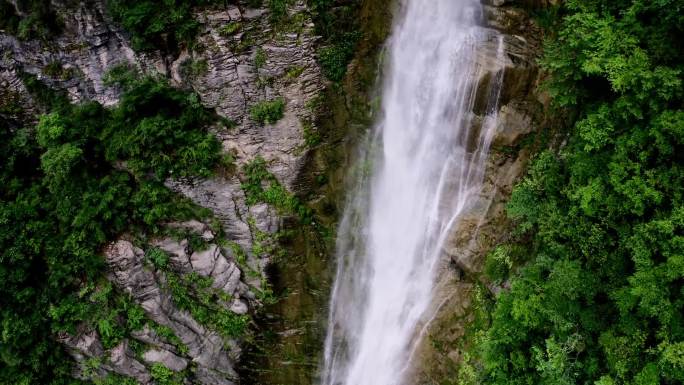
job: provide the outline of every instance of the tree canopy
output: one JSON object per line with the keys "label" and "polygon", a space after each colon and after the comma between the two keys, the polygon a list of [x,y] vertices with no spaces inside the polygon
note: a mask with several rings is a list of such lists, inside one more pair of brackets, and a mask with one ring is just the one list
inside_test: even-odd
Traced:
{"label": "tree canopy", "polygon": [[[112,294],[102,277],[104,262],[100,252],[104,244],[123,232],[134,231],[139,235],[157,232],[162,221],[195,217],[198,208],[175,195],[162,184],[167,177],[202,177],[210,174],[219,158],[220,144],[206,129],[215,116],[201,105],[196,95],[172,88],[165,81],[149,77],[129,79],[120,83],[124,90],[119,104],[111,110],[93,102],[73,106],[58,96],[49,97],[51,112],[40,117],[37,126],[23,127],[6,119],[0,119],[0,272],[0,384],[68,384],[77,381],[70,378],[71,365],[55,338],[59,333],[74,332],[77,325],[83,322],[97,326],[106,346],[121,336],[141,314],[123,296]],[[39,84],[27,82],[35,90],[41,89]]]}
{"label": "tree canopy", "polygon": [[528,175],[515,189],[508,208],[508,215],[518,222],[518,239],[528,263],[511,278],[511,289],[497,297],[490,325],[478,344],[484,384],[681,384],[684,380],[684,165],[683,56],[684,2],[677,0],[567,0],[547,42],[542,66],[552,75],[548,87],[557,107],[576,111],[577,121],[566,135],[566,145],[556,151],[549,150],[536,155]]}

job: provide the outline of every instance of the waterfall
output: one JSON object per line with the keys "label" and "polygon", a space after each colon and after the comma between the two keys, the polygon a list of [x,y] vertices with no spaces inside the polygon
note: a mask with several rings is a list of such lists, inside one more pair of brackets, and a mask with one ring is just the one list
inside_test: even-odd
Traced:
{"label": "waterfall", "polygon": [[488,107],[477,117],[473,112],[475,100],[482,92],[478,82],[488,70],[479,64],[478,57],[487,43],[499,48],[492,55],[502,55],[502,37],[495,31],[481,27],[482,7],[478,0],[403,0],[389,43],[389,60],[383,88],[381,117],[359,149],[359,159],[354,171],[355,187],[350,193],[343,218],[339,226],[337,244],[337,271],[331,296],[329,320],[321,379],[322,385],[400,385],[405,376],[422,329],[431,316],[431,305],[436,278],[445,258],[443,246],[453,226],[481,191],[485,163],[496,123],[497,102],[503,71],[494,72],[485,95]]}

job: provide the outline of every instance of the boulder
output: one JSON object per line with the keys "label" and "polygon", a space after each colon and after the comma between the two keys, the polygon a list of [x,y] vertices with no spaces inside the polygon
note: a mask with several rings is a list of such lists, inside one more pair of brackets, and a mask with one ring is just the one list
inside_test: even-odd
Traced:
{"label": "boulder", "polygon": [[518,143],[520,139],[531,132],[534,128],[531,117],[522,111],[515,109],[513,105],[504,105],[499,110],[496,123],[494,137],[492,143],[495,146],[513,146]]}
{"label": "boulder", "polygon": [[190,249],[188,240],[184,239],[179,241],[171,238],[162,238],[160,239],[156,239],[152,241],[152,245],[160,249],[169,255],[171,264],[175,270],[183,272],[188,272],[192,270],[189,254]]}
{"label": "boulder", "polygon": [[193,252],[190,257],[190,261],[192,268],[192,270],[197,272],[203,276],[211,277],[219,259],[225,261],[218,246],[212,243],[206,250],[198,251]]}
{"label": "boulder", "polygon": [[149,364],[159,363],[172,370],[176,372],[182,371],[186,369],[188,365],[188,361],[180,357],[169,351],[165,350],[152,349],[145,352],[142,357],[145,362]]}
{"label": "boulder", "polygon": [[133,378],[140,383],[147,384],[152,380],[151,376],[146,367],[136,359],[128,347],[128,341],[124,340],[109,351],[109,362],[105,366],[108,370],[121,375]]}

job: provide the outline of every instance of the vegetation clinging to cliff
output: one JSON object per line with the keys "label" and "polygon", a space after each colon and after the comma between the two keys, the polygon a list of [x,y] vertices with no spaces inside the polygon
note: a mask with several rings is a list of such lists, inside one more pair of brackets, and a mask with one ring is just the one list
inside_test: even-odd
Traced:
{"label": "vegetation clinging to cliff", "polygon": [[543,65],[553,77],[548,87],[558,107],[575,109],[580,116],[567,137],[567,145],[558,152],[547,151],[537,156],[526,179],[516,187],[507,213],[518,222],[518,235],[530,262],[512,278],[510,290],[498,296],[490,325],[478,345],[482,369],[480,382],[495,384],[672,384],[684,382],[684,173],[683,48],[679,37],[684,30],[684,10],[680,1],[610,0],[581,1],[568,0],[562,10],[563,18],[554,26],[555,34],[547,44]]}
{"label": "vegetation clinging to cliff", "polygon": [[262,124],[268,123],[269,124],[274,124],[283,117],[284,113],[285,103],[284,98],[280,97],[272,100],[267,100],[259,102],[250,108],[250,115],[253,120]]}
{"label": "vegetation clinging to cliff", "polygon": [[307,0],[312,10],[317,33],[324,38],[324,46],[317,51],[318,61],[326,77],[333,81],[339,82],[345,77],[347,66],[353,57],[357,43],[361,36],[359,30],[358,19],[359,1],[355,0],[341,4],[334,0]]}
{"label": "vegetation clinging to cliff", "polygon": [[178,44],[191,45],[195,36],[199,30],[200,24],[193,13],[194,7],[219,3],[223,5],[224,1],[212,0],[107,0],[108,9],[115,21],[121,24],[131,35],[131,41],[134,48],[138,50],[145,50],[160,49],[172,52],[178,50]]}
{"label": "vegetation clinging to cliff", "polygon": [[266,203],[276,208],[283,215],[290,215],[297,216],[302,224],[311,224],[313,214],[310,208],[300,201],[296,196],[289,192],[282,186],[274,175],[268,171],[265,159],[258,157],[245,165],[243,169],[244,178],[241,186],[246,196],[246,201],[248,205],[254,205],[261,202]]}
{"label": "vegetation clinging to cliff", "polygon": [[206,176],[218,161],[220,146],[215,138],[206,132],[207,125],[213,121],[213,115],[199,104],[196,96],[170,87],[165,81],[149,78],[122,77],[124,92],[119,105],[111,110],[94,103],[73,106],[63,98],[45,92],[38,82],[27,77],[27,85],[53,112],[42,117],[36,127],[17,128],[15,122],[0,120],[0,221],[0,322],[0,383],[37,384],[72,384],[70,363],[55,340],[55,334],[74,331],[83,322],[97,328],[107,346],[116,343],[127,331],[138,327],[140,312],[127,304],[126,297],[108,295],[101,285],[104,262],[100,254],[101,246],[123,232],[155,233],[163,221],[188,219],[201,215],[195,206],[172,193],[161,182],[169,176]]}

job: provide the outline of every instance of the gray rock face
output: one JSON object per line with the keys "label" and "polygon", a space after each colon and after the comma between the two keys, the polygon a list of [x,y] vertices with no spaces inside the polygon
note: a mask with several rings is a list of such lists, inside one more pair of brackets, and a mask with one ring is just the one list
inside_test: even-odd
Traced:
{"label": "gray rock face", "polygon": [[522,151],[512,158],[508,158],[497,154],[492,154],[488,161],[483,189],[476,201],[472,202],[468,209],[456,225],[445,245],[445,251],[460,269],[470,274],[481,273],[485,254],[494,246],[502,241],[506,235],[508,227],[505,211],[505,207],[515,182],[523,175],[529,156],[528,151]]}
{"label": "gray rock face", "polygon": [[[0,96],[7,100],[17,97],[29,111],[36,109],[21,79],[22,72],[34,75],[51,88],[65,90],[73,102],[95,100],[107,106],[118,103],[119,90],[105,85],[103,80],[108,70],[119,64],[131,65],[145,73],[167,75],[172,84],[197,91],[203,104],[236,123],[233,128],[215,128],[215,134],[222,141],[224,150],[236,159],[236,170],[257,157],[264,158],[269,169],[287,189],[292,189],[308,152],[304,144],[304,123],[313,130],[313,110],[307,106],[326,85],[315,59],[316,36],[305,1],[297,0],[288,5],[292,24],[281,30],[272,28],[267,10],[232,6],[197,9],[196,16],[202,27],[193,50],[181,52],[177,57],[164,57],[159,53],[138,53],[133,50],[127,34],[110,20],[104,0],[87,0],[79,2],[51,2],[65,24],[64,32],[47,40],[22,41],[0,31]],[[235,363],[240,354],[239,341],[226,339],[202,325],[189,314],[177,308],[166,286],[166,276],[146,262],[142,247],[156,246],[169,255],[169,269],[179,274],[195,273],[211,279],[213,288],[227,294],[220,305],[239,315],[247,314],[260,304],[254,291],[261,288],[263,271],[270,259],[267,253],[254,254],[254,243],[263,235],[277,232],[282,222],[275,210],[265,204],[247,206],[239,172],[200,181],[167,181],[167,186],[211,210],[220,221],[227,239],[219,240],[206,224],[196,221],[166,224],[170,228],[195,234],[210,245],[205,250],[193,250],[187,239],[160,238],[151,240],[149,245],[140,245],[121,239],[108,246],[105,255],[109,269],[108,278],[143,308],[148,318],[172,331],[188,349],[184,353],[147,326],[129,337],[146,346],[145,353],[132,353],[128,339],[110,351],[104,351],[97,332],[86,328],[75,335],[59,337],[79,364],[75,375],[82,377],[102,377],[114,373],[134,378],[143,385],[152,383],[149,367],[157,362],[177,372],[192,368],[193,383],[231,385],[236,380]],[[284,100],[284,117],[273,124],[260,124],[250,117],[250,109],[257,103],[277,98]],[[245,265],[240,267],[233,249],[224,245],[227,240],[245,252]],[[85,366],[90,359],[102,362],[95,371]],[[187,71],[191,63],[200,63],[201,71]],[[229,23],[240,24],[233,33],[225,32]],[[58,62],[59,74],[46,69]],[[253,270],[257,274],[244,274],[242,268]]]}
{"label": "gray rock face", "polygon": [[[290,29],[297,32],[277,31],[270,25],[268,15],[259,10],[240,9],[229,5],[227,11],[202,14],[200,18],[205,24],[205,29],[198,39],[197,45],[204,48],[204,52],[185,52],[170,66],[176,69],[173,78],[189,84],[200,96],[206,106],[216,108],[218,113],[236,122],[238,126],[234,129],[216,133],[223,139],[224,148],[236,157],[238,165],[250,160],[258,155],[264,158],[280,181],[290,188],[306,153],[302,147],[303,137],[302,120],[312,121],[313,113],[305,104],[318,95],[325,85],[320,69],[315,60],[315,45],[317,38],[304,1],[298,0],[288,10],[294,21]],[[281,97],[285,101],[284,117],[274,124],[262,125],[250,119],[250,110],[256,103]],[[180,73],[181,63],[188,60],[195,61],[206,60],[207,72],[186,78]],[[229,36],[220,31],[230,23],[239,23],[241,30]]]}
{"label": "gray rock face", "polygon": [[188,361],[182,358],[167,350],[161,350],[153,349],[146,351],[143,355],[143,359],[147,364],[161,363],[166,367],[176,372],[184,371],[188,366]]}
{"label": "gray rock face", "polygon": [[189,259],[189,242],[185,239],[179,241],[169,238],[164,238],[152,241],[152,245],[157,247],[167,253],[170,257],[170,262],[174,269],[178,271],[188,272],[192,270]]}
{"label": "gray rock face", "polygon": [[214,240],[215,236],[209,227],[205,224],[195,219],[184,222],[176,223],[169,223],[168,225],[170,228],[186,230],[192,233],[200,235],[203,240],[208,241]]}
{"label": "gray rock face", "polygon": [[[64,32],[49,42],[35,40],[21,41],[14,37],[0,33],[0,50],[5,53],[0,59],[0,73],[8,73],[4,79],[12,79],[12,73],[20,70],[35,75],[41,80],[54,87],[66,90],[72,101],[95,100],[105,105],[115,104],[118,99],[118,91],[103,85],[103,77],[108,69],[118,64],[128,63],[147,71],[158,69],[163,70],[163,61],[160,56],[135,54],[121,30],[106,20],[104,1],[92,0],[77,3],[77,5],[64,8],[57,6],[58,13],[64,20]],[[61,70],[59,74],[46,74],[45,68],[52,63],[59,63]]]}
{"label": "gray rock face", "polygon": [[[501,6],[505,3],[498,2],[490,6],[485,6],[487,24],[498,29],[504,33],[501,39],[492,38],[479,54],[478,59],[481,69],[473,110],[475,114],[473,130],[478,129],[488,108],[487,103],[491,89],[492,79],[503,72],[494,137],[485,172],[483,188],[479,195],[469,206],[445,242],[444,251],[465,273],[477,274],[481,272],[486,252],[503,239],[507,228],[505,205],[515,183],[524,173],[529,154],[527,150],[499,152],[504,148],[512,148],[520,143],[522,138],[539,127],[540,98],[534,91],[538,82],[539,72],[535,62],[539,45],[534,36],[510,34],[511,28],[499,24],[504,21],[517,26],[528,25],[528,15],[518,8]],[[503,55],[498,54],[503,49]]]}
{"label": "gray rock face", "polygon": [[[469,323],[475,320],[475,314],[470,306],[479,289],[477,283],[483,268],[486,255],[492,248],[506,240],[511,228],[511,222],[506,218],[505,208],[514,185],[524,175],[531,151],[520,143],[523,137],[541,128],[545,123],[544,108],[548,98],[536,90],[542,76],[539,71],[536,62],[539,52],[541,33],[520,5],[542,6],[553,2],[544,0],[484,0],[484,10],[485,24],[504,33],[503,40],[503,57],[497,54],[498,42],[492,41],[489,48],[484,49],[478,59],[483,70],[476,92],[474,129],[479,129],[486,109],[488,86],[496,75],[503,73],[503,81],[497,114],[496,130],[492,142],[492,148],[487,161],[482,191],[472,202],[448,236],[443,252],[449,257],[451,263],[442,270],[434,301],[435,314],[426,332],[427,337],[422,339],[417,356],[421,358],[414,368],[414,383],[428,382],[433,378],[445,378],[453,374],[453,368],[458,367],[463,358],[461,348]],[[443,350],[433,346],[449,347]]]}
{"label": "gray rock face", "polygon": [[[253,242],[258,236],[255,231],[274,233],[280,228],[281,220],[274,209],[264,204],[258,204],[251,207],[247,206],[245,196],[240,187],[240,180],[236,176],[229,180],[221,178],[197,181],[192,184],[188,184],[175,181],[167,181],[167,186],[191,199],[199,205],[211,209],[215,215],[220,220],[228,238],[242,248],[247,254],[247,266],[256,271],[263,271],[268,261],[268,255],[256,255],[252,254]],[[245,277],[245,283],[250,286],[261,287],[260,277]],[[250,219],[254,224],[250,227]]]}
{"label": "gray rock face", "polygon": [[151,376],[144,365],[138,361],[128,347],[128,342],[125,340],[118,345],[110,350],[109,355],[109,362],[103,366],[107,370],[124,376],[131,377],[142,383],[149,383],[151,380]]}
{"label": "gray rock face", "polygon": [[160,337],[158,336],[156,332],[147,325],[146,325],[140,330],[134,331],[131,333],[133,338],[139,341],[144,343],[153,348],[178,354],[180,353],[177,348],[173,345],[168,343]]}
{"label": "gray rock face", "polygon": [[84,357],[98,357],[103,355],[104,351],[96,331],[92,330],[82,330],[75,336],[66,335],[61,337],[61,342],[65,344],[68,347],[76,354],[82,355]]}
{"label": "gray rock face", "polygon": [[[217,376],[226,379],[236,378],[233,359],[239,355],[239,348],[233,348],[226,350],[225,346],[236,346],[235,341],[226,341],[216,333],[207,329],[193,318],[190,314],[177,308],[168,290],[164,290],[166,279],[163,272],[154,271],[144,263],[144,252],[128,241],[120,240],[110,245],[104,253],[110,268],[112,281],[123,290],[130,293],[135,301],[140,304],[149,318],[158,324],[170,328],[187,348],[187,355],[195,364],[208,372],[215,372]],[[165,349],[163,344],[157,343],[157,337],[148,330],[134,335],[144,342],[150,342],[156,345],[156,348],[147,352],[142,356],[146,363],[161,362],[170,369],[178,371],[183,370],[187,365],[187,360],[177,356],[175,349]],[[123,360],[122,365],[127,363]]]}
{"label": "gray rock face", "polygon": [[[296,32],[280,32],[272,28],[263,10],[243,9],[229,5],[227,11],[206,13],[201,16],[205,24],[205,30],[198,39],[198,45],[205,48],[203,53],[185,52],[172,65],[173,78],[180,82],[189,84],[200,96],[205,105],[216,108],[218,113],[236,122],[237,126],[231,130],[218,131],[217,135],[222,139],[224,150],[234,155],[237,170],[258,156],[265,160],[269,169],[286,188],[293,189],[295,180],[305,162],[307,151],[304,145],[304,124],[313,122],[313,110],[306,105],[316,98],[325,85],[320,69],[315,60],[315,44],[317,40],[304,0],[295,1],[289,10],[295,25],[288,29]],[[167,180],[167,186],[191,199],[201,206],[210,208],[220,220],[228,237],[247,252],[247,264],[256,271],[263,271],[269,260],[269,255],[252,255],[252,247],[257,231],[275,233],[282,222],[275,211],[262,203],[248,208],[241,187],[240,174],[190,182]],[[256,103],[281,98],[285,102],[283,118],[274,124],[261,124],[250,119],[250,110]],[[184,77],[180,70],[184,61],[206,60],[207,72],[193,77]],[[230,23],[239,23],[240,29],[236,33],[227,35],[220,31]],[[260,287],[259,277],[248,280],[247,284]],[[247,41],[254,42],[244,49]],[[250,225],[250,219],[254,224],[254,229]]]}
{"label": "gray rock face", "polygon": [[[141,360],[149,365],[159,363],[174,371],[184,371],[191,360],[201,375],[195,379],[201,384],[231,384],[236,377],[234,363],[240,352],[237,341],[227,340],[199,323],[188,313],[177,308],[166,285],[166,274],[145,263],[144,251],[126,240],[120,240],[109,245],[105,251],[111,281],[124,291],[131,294],[133,300],[141,306],[149,319],[160,325],[168,327],[187,349],[187,353],[179,352],[177,347],[166,342],[147,326],[141,330],[134,332],[131,337],[152,347],[142,354]],[[188,256],[187,239],[179,242],[169,239],[154,240],[154,245],[168,252],[179,273],[195,272],[213,279],[215,288],[230,294],[234,302],[224,305],[240,314],[246,313],[248,306],[241,298],[247,289],[246,285],[240,283],[240,271],[234,263],[230,263],[216,244],[210,244],[207,250],[195,252]],[[90,357],[102,360],[99,377],[109,372],[132,377],[142,384],[150,384],[151,378],[145,365],[129,350],[127,339],[109,352],[104,352],[97,333],[91,330],[85,330],[75,336],[64,336],[61,341],[69,348],[72,355],[78,362],[85,363]],[[206,233],[205,229],[193,224],[192,228]]]}
{"label": "gray rock face", "polygon": [[[67,347],[67,351],[75,358],[78,364],[75,370],[74,376],[83,379],[89,379],[93,377],[97,377],[101,378],[106,377],[108,373],[114,373],[133,378],[141,384],[149,384],[152,378],[146,367],[136,359],[128,347],[128,343],[124,340],[118,345],[106,352],[103,349],[96,331],[89,329],[79,330],[77,335],[72,336],[66,335],[61,337],[60,341]],[[88,364],[90,361],[98,363],[96,367]]]}
{"label": "gray rock face", "polygon": [[493,146],[497,147],[504,146],[513,146],[518,143],[521,138],[531,132],[534,128],[531,117],[520,108],[516,108],[515,102],[502,106],[498,114],[498,119],[496,123],[496,129],[495,136],[493,140]]}

